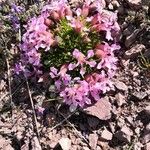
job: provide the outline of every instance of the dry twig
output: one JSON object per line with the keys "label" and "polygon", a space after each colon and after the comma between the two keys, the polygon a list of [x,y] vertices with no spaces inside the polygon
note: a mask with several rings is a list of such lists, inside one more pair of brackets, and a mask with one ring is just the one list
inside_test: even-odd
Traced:
{"label": "dry twig", "polygon": [[[7,68],[7,72],[8,82],[9,90],[10,104],[11,109],[13,105],[12,97],[11,93],[12,95],[11,82],[11,75],[9,62],[8,55],[9,51],[7,47],[8,41],[6,41],[3,34],[2,33],[1,37],[3,41],[4,45],[4,50],[5,48],[4,54],[6,62]],[[11,115],[12,113],[12,108],[11,110]]]}
{"label": "dry twig", "polygon": [[76,111],[75,111],[63,119],[60,123],[56,124],[55,126],[50,129],[50,131],[51,131],[60,126],[72,116]]}
{"label": "dry twig", "polygon": [[26,77],[25,77],[27,88],[30,100],[31,106],[33,111],[33,115],[35,124],[35,129],[37,133],[38,139],[40,137],[38,129],[37,120],[35,109],[33,101],[31,94],[31,93],[28,81]]}
{"label": "dry twig", "polygon": [[1,102],[5,97],[10,96],[10,93],[12,97],[18,90],[25,82],[24,80],[14,91],[15,92],[9,93],[7,93],[3,95],[0,99]]}
{"label": "dry twig", "polygon": [[68,121],[68,117],[67,119],[60,111],[59,113],[65,120],[74,130],[77,135],[87,143],[85,144],[89,144],[87,145],[90,146],[88,140],[80,133],[70,121]]}
{"label": "dry twig", "polygon": [[8,58],[6,58],[7,70],[8,82],[9,90],[9,94],[11,106],[13,105],[12,96],[11,82],[11,78],[10,73],[11,75],[10,71],[10,67],[9,63]]}

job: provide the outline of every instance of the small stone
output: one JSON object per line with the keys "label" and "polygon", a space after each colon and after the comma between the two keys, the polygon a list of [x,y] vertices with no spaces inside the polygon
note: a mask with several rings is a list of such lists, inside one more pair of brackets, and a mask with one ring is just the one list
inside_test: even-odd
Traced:
{"label": "small stone", "polygon": [[83,150],[91,150],[87,147],[83,147]]}
{"label": "small stone", "polygon": [[142,139],[143,143],[145,143],[150,142],[150,131],[148,134],[144,135],[143,140]]}
{"label": "small stone", "polygon": [[95,133],[93,133],[89,135],[89,144],[92,150],[95,150],[97,145],[98,137],[99,136]]}
{"label": "small stone", "polygon": [[61,138],[58,143],[59,143],[60,147],[61,145],[62,150],[70,150],[71,146],[71,140],[68,138]]}
{"label": "small stone", "polygon": [[150,142],[145,145],[145,150],[150,150]]}
{"label": "small stone", "polygon": [[[118,11],[119,16],[120,15],[124,15],[125,11],[125,9],[122,5],[120,7],[119,5]],[[122,27],[124,26],[123,24]]]}
{"label": "small stone", "polygon": [[119,107],[120,106],[121,106],[126,103],[125,98],[122,94],[118,93],[117,95],[116,93],[115,99],[116,97],[116,101]]}
{"label": "small stone", "polygon": [[21,131],[18,131],[16,135],[16,136],[19,142],[22,138],[23,138],[22,133]]}
{"label": "small stone", "polygon": [[150,131],[150,123],[146,126],[146,130],[149,131]]}
{"label": "small stone", "polygon": [[139,136],[141,131],[140,128],[136,128],[135,131],[135,133]]}
{"label": "small stone", "polygon": [[126,0],[130,7],[133,8],[133,6],[136,10],[137,9],[141,8],[141,0]]}
{"label": "small stone", "polygon": [[122,117],[120,117],[117,122],[117,124],[119,127],[123,127],[125,124],[125,119]]}
{"label": "small stone", "polygon": [[98,147],[97,145],[96,150],[102,150],[102,149],[99,145]]}
{"label": "small stone", "polygon": [[37,137],[35,137],[37,136],[33,137],[31,141],[32,149],[33,150],[42,150],[40,143]]}
{"label": "small stone", "polygon": [[141,139],[143,144],[150,142],[150,130],[145,129]]}
{"label": "small stone", "polygon": [[134,144],[134,150],[141,150],[143,148],[143,144],[139,142],[138,142]]}
{"label": "small stone", "polygon": [[131,73],[133,76],[134,77],[140,76],[139,75],[139,73],[134,71],[131,71]]}
{"label": "small stone", "polygon": [[131,100],[134,100],[132,101],[137,100],[142,100],[147,97],[147,93],[145,92],[134,92],[132,95]]}
{"label": "small stone", "polygon": [[131,129],[125,126],[123,127],[122,128],[122,129],[115,134],[115,136],[118,140],[123,141],[127,143],[129,143],[131,141],[131,137],[133,134],[134,133],[130,130]]}
{"label": "small stone", "polygon": [[135,28],[133,25],[129,25],[123,32],[123,35],[127,37],[128,36],[130,36]]}
{"label": "small stone", "polygon": [[149,100],[150,98],[150,90],[147,90],[146,92],[148,96]]}
{"label": "small stone", "polygon": [[127,91],[128,89],[128,88],[124,83],[120,81],[116,81],[115,84],[114,84],[117,89],[123,91]]}
{"label": "small stone", "polygon": [[138,45],[134,46],[130,49],[126,51],[124,57],[125,59],[129,59],[137,57],[141,51],[142,52],[145,48],[146,47],[142,44],[136,44]]}
{"label": "small stone", "polygon": [[111,132],[114,133],[115,131],[116,124],[114,122],[110,122],[109,125]]}
{"label": "small stone", "polygon": [[118,1],[116,0],[114,0],[111,2],[113,6],[118,8],[120,5]]}
{"label": "small stone", "polygon": [[146,106],[146,108],[144,110],[148,117],[148,114],[150,117],[150,105]]}
{"label": "small stone", "polygon": [[109,9],[112,10],[115,8],[113,6],[111,2],[108,6]]}
{"label": "small stone", "polygon": [[134,30],[132,34],[126,38],[125,43],[125,45],[127,48],[131,46],[131,45],[136,39],[138,35],[143,29],[138,29]]}
{"label": "small stone", "polygon": [[110,145],[109,147],[107,140],[106,142],[102,141],[99,140],[98,142],[98,146],[100,146],[102,150],[110,150]]}
{"label": "small stone", "polygon": [[128,127],[126,126],[125,126],[120,130],[127,135],[132,136],[133,134],[132,130]]}
{"label": "small stone", "polygon": [[103,132],[102,130],[101,138],[107,141],[108,141],[112,140],[112,136],[113,136],[111,132],[109,132],[106,128]]}
{"label": "small stone", "polygon": [[58,142],[56,141],[51,141],[53,142],[48,142],[49,147],[52,149],[54,149],[56,146]]}
{"label": "small stone", "polygon": [[133,125],[133,117],[129,116],[127,117],[126,118],[126,119],[130,125]]}

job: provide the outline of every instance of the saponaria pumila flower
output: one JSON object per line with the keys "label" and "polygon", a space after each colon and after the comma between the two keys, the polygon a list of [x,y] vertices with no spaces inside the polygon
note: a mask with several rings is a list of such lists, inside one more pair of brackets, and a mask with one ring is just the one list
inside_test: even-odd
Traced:
{"label": "saponaria pumila flower", "polygon": [[21,49],[22,50],[20,63],[16,65],[16,72],[18,73],[22,70],[27,77],[35,76],[39,77],[46,72],[49,71],[50,76],[53,81],[57,91],[65,103],[69,105],[72,110],[78,107],[78,106],[83,107],[91,104],[96,101],[100,100],[101,95],[113,88],[113,84],[110,79],[114,76],[117,66],[116,68],[117,59],[114,54],[114,51],[120,48],[116,43],[116,37],[120,29],[117,20],[117,14],[104,9],[104,6],[101,2],[101,0],[86,0],[80,8],[71,8],[66,0],[53,0],[43,8],[40,15],[29,20],[26,26],[26,33],[23,35]]}

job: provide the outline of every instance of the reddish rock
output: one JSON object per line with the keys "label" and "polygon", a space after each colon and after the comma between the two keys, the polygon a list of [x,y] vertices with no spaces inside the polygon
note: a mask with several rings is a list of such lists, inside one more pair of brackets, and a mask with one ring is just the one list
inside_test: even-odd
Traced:
{"label": "reddish rock", "polygon": [[111,118],[111,105],[108,99],[108,97],[105,97],[101,99],[97,101],[98,102],[93,105],[84,109],[84,111],[88,114],[96,117],[100,119],[101,120],[107,120]]}

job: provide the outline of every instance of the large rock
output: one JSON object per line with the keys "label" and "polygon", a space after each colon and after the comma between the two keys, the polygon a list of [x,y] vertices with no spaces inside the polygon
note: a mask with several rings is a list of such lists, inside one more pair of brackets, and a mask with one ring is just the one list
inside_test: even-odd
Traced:
{"label": "large rock", "polygon": [[101,120],[107,120],[111,118],[111,105],[108,99],[108,97],[103,97],[105,98],[102,98],[99,100],[93,105],[84,109],[85,113],[89,114],[90,115],[94,116],[100,119]]}

